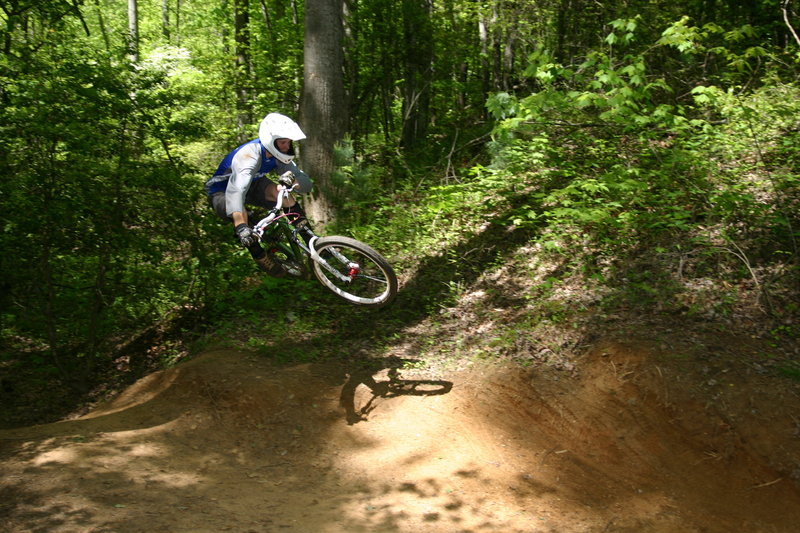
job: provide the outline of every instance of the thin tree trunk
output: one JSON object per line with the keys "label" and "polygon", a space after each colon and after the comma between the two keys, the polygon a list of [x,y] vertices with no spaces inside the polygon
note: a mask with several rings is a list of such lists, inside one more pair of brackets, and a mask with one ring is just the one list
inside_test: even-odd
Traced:
{"label": "thin tree trunk", "polygon": [[249,4],[249,0],[234,0],[234,25],[235,55],[236,59],[235,84],[237,116],[237,121],[239,141],[244,142],[248,137],[247,130],[249,125],[253,122],[250,95],[251,78],[250,57]]}
{"label": "thin tree trunk", "polygon": [[182,4],[182,0],[176,0],[175,13],[175,39],[176,45],[180,45],[180,17]]}
{"label": "thin tree trunk", "polygon": [[264,19],[267,30],[271,41],[273,34],[273,29],[270,15],[268,7],[265,0],[260,0],[262,15]]}
{"label": "thin tree trunk", "polygon": [[480,76],[482,84],[482,94],[488,94],[491,89],[491,79],[489,61],[489,31],[487,21],[484,15],[480,14],[478,20],[478,34],[480,45]]}
{"label": "thin tree trunk", "polygon": [[170,40],[169,10],[169,0],[162,0],[162,22],[161,26],[162,30],[162,34],[168,43]]}
{"label": "thin tree trunk", "polygon": [[97,8],[98,23],[105,47],[106,51],[110,53],[111,51],[111,46],[110,41],[106,27],[102,12],[102,9],[100,4],[100,0],[95,0],[95,4]]}
{"label": "thin tree trunk", "polygon": [[496,0],[492,2],[492,15],[490,21],[490,39],[492,55],[491,59],[492,71],[492,87],[495,91],[503,89],[502,82],[503,77],[502,70],[503,61],[502,60],[502,44],[500,24],[499,25],[500,17],[499,2]]}
{"label": "thin tree trunk", "polygon": [[565,48],[566,35],[567,31],[567,18],[570,7],[570,0],[561,0],[556,17],[556,44],[554,56],[557,63],[567,64],[567,56]]}
{"label": "thin tree trunk", "polygon": [[789,18],[788,11],[788,6],[791,0],[783,0],[782,5],[782,12],[784,21],[794,38],[799,47],[800,45],[800,38],[791,23]]}
{"label": "thin tree trunk", "polygon": [[512,85],[513,81],[512,78],[515,72],[514,67],[517,37],[517,23],[515,19],[510,24],[504,41],[503,52],[503,89],[507,91],[513,89]]}
{"label": "thin tree trunk", "polygon": [[128,51],[130,59],[133,63],[139,63],[139,39],[138,16],[138,0],[128,0]]}
{"label": "thin tree trunk", "polygon": [[101,249],[98,256],[98,262],[95,280],[95,284],[93,288],[94,297],[90,311],[87,344],[88,348],[87,359],[87,364],[93,362],[99,352],[100,342],[100,337],[99,332],[101,319],[106,307],[105,302],[106,280],[106,274],[108,267],[110,253],[109,252],[109,245],[105,244]]}
{"label": "thin tree trunk", "polygon": [[[58,328],[58,316],[56,308],[57,294],[54,273],[52,250],[54,245],[52,243],[53,236],[48,232],[44,232],[42,236],[41,256],[39,260],[39,267],[41,271],[41,286],[37,288],[42,292],[42,320],[44,320],[51,361],[70,387],[77,389],[81,389],[82,383],[76,384],[76,376],[65,364],[62,358],[61,338]],[[53,193],[56,189],[53,175],[47,177],[42,187],[43,202],[41,215],[47,220],[52,219],[51,210],[54,200]],[[52,146],[45,156],[50,160],[48,166],[55,167],[53,156],[56,146]]]}
{"label": "thin tree trunk", "polygon": [[432,7],[432,0],[404,0],[404,15],[406,78],[403,87],[403,129],[401,139],[401,147],[412,152],[425,143],[429,119],[430,103],[430,83],[432,78],[433,48],[432,24],[430,19]]}

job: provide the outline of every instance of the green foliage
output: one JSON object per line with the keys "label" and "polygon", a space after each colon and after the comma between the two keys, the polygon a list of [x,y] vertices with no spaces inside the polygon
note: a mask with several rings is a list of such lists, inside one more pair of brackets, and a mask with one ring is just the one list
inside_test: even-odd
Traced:
{"label": "green foliage", "polygon": [[[782,63],[762,64],[768,52],[754,43],[758,32],[748,25],[725,30],[714,24],[693,28],[685,17],[665,30],[654,46],[638,43],[639,18],[613,21],[604,50],[589,51],[578,68],[564,68],[542,49],[533,54],[527,73],[542,89],[522,97],[499,92],[488,99],[487,108],[498,120],[494,133],[494,167],[506,173],[510,180],[526,181],[531,171],[539,175],[529,202],[510,215],[509,222],[520,227],[545,228],[540,239],[547,249],[560,250],[582,243],[592,254],[607,254],[621,258],[648,249],[665,252],[682,241],[714,251],[717,262],[721,251],[740,263],[742,277],[759,279],[756,270],[787,267],[797,279],[798,248],[797,125],[800,97],[797,85],[779,81]],[[714,77],[721,83],[750,83],[756,68],[772,69],[773,77],[762,79],[763,85],[744,91],[738,86],[696,84],[679,97],[688,80],[675,83],[653,68],[652,61],[673,49],[688,57],[699,54],[720,59]],[[648,300],[657,285],[628,277],[630,300]]]}
{"label": "green foliage", "polygon": [[779,367],[779,372],[783,375],[797,382],[800,382],[800,365],[796,364],[786,364]]}
{"label": "green foliage", "polygon": [[[505,177],[492,169],[477,167],[472,170],[472,179],[464,182],[401,190],[390,197],[378,198],[373,201],[373,211],[366,217],[360,220],[353,216],[343,217],[332,231],[345,230],[358,239],[373,244],[383,250],[390,250],[395,267],[401,271],[415,264],[419,259],[420,250],[425,250],[428,255],[444,253],[466,236],[476,233],[489,224],[494,217],[490,214],[499,203],[503,203],[503,197],[493,195],[492,191],[507,193]],[[449,261],[455,273],[461,266],[458,257],[452,257]]]}
{"label": "green foliage", "polygon": [[187,134],[168,110],[188,97],[179,83],[173,91],[169,81],[177,79],[179,58],[146,62],[140,71],[132,71],[126,64],[110,61],[105,53],[81,46],[85,42],[63,35],[40,53],[6,57],[2,65],[2,133],[3,159],[2,206],[0,242],[3,248],[3,333],[46,348],[49,364],[57,366],[63,375],[81,381],[117,342],[191,298],[197,288],[192,236],[186,229],[197,225],[195,206],[200,192],[185,168],[169,151],[170,143]]}

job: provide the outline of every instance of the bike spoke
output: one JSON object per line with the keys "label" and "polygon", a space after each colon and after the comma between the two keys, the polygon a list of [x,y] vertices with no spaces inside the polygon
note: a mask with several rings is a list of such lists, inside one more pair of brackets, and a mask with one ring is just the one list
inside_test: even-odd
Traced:
{"label": "bike spoke", "polygon": [[349,238],[337,237],[320,240],[317,246],[319,259],[314,263],[315,274],[324,285],[343,298],[360,305],[379,306],[391,301],[396,291],[396,279],[390,266],[379,254],[364,244]]}

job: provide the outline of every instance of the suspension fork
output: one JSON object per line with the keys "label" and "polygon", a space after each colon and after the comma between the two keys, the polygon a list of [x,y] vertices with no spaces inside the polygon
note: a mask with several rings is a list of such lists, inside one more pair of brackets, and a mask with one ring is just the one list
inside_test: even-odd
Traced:
{"label": "suspension fork", "polygon": [[306,251],[311,259],[322,266],[326,270],[341,281],[347,283],[351,283],[360,270],[358,263],[351,261],[334,247],[329,248],[330,253],[340,262],[348,268],[347,276],[329,264],[328,261],[321,257],[314,246],[319,237],[314,234],[307,247],[293,235],[295,243]]}

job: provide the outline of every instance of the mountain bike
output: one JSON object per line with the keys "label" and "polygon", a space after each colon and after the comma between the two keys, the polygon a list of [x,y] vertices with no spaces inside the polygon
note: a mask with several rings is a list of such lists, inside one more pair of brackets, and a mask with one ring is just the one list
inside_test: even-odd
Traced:
{"label": "mountain bike", "polygon": [[288,179],[281,176],[276,206],[254,225],[253,229],[274,261],[282,268],[285,277],[308,278],[310,270],[322,285],[351,304],[375,308],[382,307],[392,302],[398,291],[397,277],[388,261],[370,246],[355,239],[343,236],[319,236],[306,224],[298,224],[299,213],[285,212],[282,206],[297,185]]}

